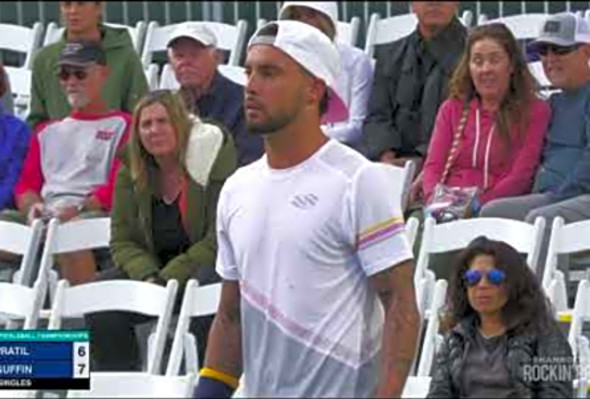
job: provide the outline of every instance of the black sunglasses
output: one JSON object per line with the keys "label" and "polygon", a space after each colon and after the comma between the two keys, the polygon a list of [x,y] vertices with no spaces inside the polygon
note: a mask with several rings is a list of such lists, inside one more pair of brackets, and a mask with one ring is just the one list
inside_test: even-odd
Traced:
{"label": "black sunglasses", "polygon": [[573,44],[575,45],[568,46],[546,45],[539,46],[537,52],[542,56],[546,56],[550,52],[556,55],[565,55],[577,50],[581,46],[578,44]]}
{"label": "black sunglasses", "polygon": [[63,81],[67,81],[71,76],[73,76],[78,80],[84,80],[88,77],[88,72],[86,70],[82,69],[60,69],[59,74],[58,72],[59,79]]}

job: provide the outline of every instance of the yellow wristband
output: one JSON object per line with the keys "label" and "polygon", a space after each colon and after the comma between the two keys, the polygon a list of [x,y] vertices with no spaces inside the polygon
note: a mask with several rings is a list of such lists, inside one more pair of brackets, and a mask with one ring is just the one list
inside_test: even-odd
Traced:
{"label": "yellow wristband", "polygon": [[228,385],[234,389],[237,389],[239,385],[239,380],[222,372],[210,368],[204,367],[206,368],[201,369],[200,374],[202,377],[206,377],[218,380]]}

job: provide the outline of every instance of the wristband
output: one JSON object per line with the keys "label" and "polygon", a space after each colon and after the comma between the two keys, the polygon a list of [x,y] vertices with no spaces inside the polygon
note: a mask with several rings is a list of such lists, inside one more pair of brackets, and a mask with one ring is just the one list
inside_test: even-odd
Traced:
{"label": "wristband", "polygon": [[203,368],[201,371],[197,386],[195,388],[193,394],[193,398],[231,398],[239,383],[238,380],[226,374],[209,368]]}
{"label": "wristband", "polygon": [[239,385],[239,380],[229,375],[211,368],[206,367],[202,369],[201,368],[200,377],[205,377],[220,381],[227,385],[235,390]]}

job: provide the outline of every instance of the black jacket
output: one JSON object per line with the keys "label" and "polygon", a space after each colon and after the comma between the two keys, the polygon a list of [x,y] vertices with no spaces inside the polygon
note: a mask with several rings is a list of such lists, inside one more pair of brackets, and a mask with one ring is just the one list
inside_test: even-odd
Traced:
{"label": "black jacket", "polygon": [[425,79],[421,79],[418,66],[418,57],[421,39],[418,29],[408,36],[394,42],[378,46],[375,50],[376,66],[371,97],[369,102],[362,143],[359,150],[371,159],[377,159],[386,150],[394,150],[404,156],[425,156],[439,105],[446,99],[448,82],[463,51],[467,32],[464,26],[455,18],[449,26],[423,45],[434,59],[434,66],[425,74]]}
{"label": "black jacket", "polygon": [[[525,365],[546,364],[573,371],[571,348],[562,333],[556,329],[543,335],[515,334],[508,333],[506,360],[507,369],[515,384],[519,397],[540,398],[562,398],[573,397],[573,380],[566,378],[559,381],[532,381],[530,376],[536,374],[529,372],[528,377]],[[475,318],[469,318],[454,328],[446,337],[437,355],[433,370],[433,375],[428,398],[447,398],[464,397],[465,393],[461,391],[460,384],[466,350],[472,341],[469,337],[477,333]]]}

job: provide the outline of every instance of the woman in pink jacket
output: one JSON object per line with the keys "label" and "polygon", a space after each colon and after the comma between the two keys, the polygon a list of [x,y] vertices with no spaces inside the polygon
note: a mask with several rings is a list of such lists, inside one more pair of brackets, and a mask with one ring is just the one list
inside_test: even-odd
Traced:
{"label": "woman in pink jacket", "polygon": [[[439,110],[423,171],[422,189],[427,202],[430,198],[438,182],[450,186],[468,187],[475,186],[480,188],[479,202],[483,204],[499,197],[515,196],[529,192],[533,178],[539,163],[545,134],[550,118],[550,107],[537,97],[535,81],[528,68],[522,52],[512,34],[503,24],[495,23],[476,28],[468,38],[467,47],[450,83],[450,98],[442,104]],[[463,129],[458,129],[461,119],[465,119]],[[458,130],[462,130],[458,141],[455,137]],[[457,149],[450,151],[455,143]]]}

